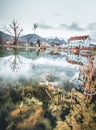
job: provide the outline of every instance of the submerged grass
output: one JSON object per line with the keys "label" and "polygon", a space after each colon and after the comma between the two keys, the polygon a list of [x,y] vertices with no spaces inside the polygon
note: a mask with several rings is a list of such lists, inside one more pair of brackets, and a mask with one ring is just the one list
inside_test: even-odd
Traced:
{"label": "submerged grass", "polygon": [[[94,96],[91,101],[88,96],[87,98],[82,91],[75,90],[71,84],[67,83],[66,84],[65,90],[62,88],[54,87],[50,84],[33,82],[27,81],[28,82],[24,85],[20,84],[21,86],[17,85],[14,87],[2,88],[0,92],[0,129],[3,130],[54,130],[95,130],[96,126],[96,96]],[[96,87],[95,81],[92,81],[92,87]],[[25,81],[22,80],[23,84]],[[90,102],[87,101],[90,100]]]}

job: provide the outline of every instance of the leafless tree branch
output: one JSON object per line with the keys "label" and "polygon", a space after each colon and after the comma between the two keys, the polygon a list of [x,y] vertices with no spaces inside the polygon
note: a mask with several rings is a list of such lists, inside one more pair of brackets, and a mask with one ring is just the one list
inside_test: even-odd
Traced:
{"label": "leafless tree branch", "polygon": [[21,26],[20,28],[20,24],[14,19],[13,20],[9,25],[10,26],[4,26],[4,29],[3,30],[7,32],[12,36],[13,36],[13,41],[14,39],[13,44],[16,45],[17,45],[18,40],[23,30]]}

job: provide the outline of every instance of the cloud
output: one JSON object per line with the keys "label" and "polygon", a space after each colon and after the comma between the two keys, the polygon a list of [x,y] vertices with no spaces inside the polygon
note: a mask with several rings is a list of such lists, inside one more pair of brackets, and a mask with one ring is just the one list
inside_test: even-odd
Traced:
{"label": "cloud", "polygon": [[66,24],[60,24],[60,28],[62,28],[66,30],[68,29],[68,25]]}
{"label": "cloud", "polygon": [[58,17],[62,16],[58,13],[57,13],[52,16],[56,17]]}
{"label": "cloud", "polygon": [[38,23],[38,27],[42,29],[53,29],[55,28],[50,25],[46,24],[44,20],[43,20]]}
{"label": "cloud", "polygon": [[80,27],[78,23],[73,23],[70,25],[64,24],[60,24],[60,28],[62,28],[66,30],[77,31],[84,31],[85,29]]}
{"label": "cloud", "polygon": [[77,31],[80,31],[85,30],[83,28],[79,27],[78,23],[72,23],[69,27],[69,29]]}
{"label": "cloud", "polygon": [[87,29],[91,31],[95,31],[96,29],[96,23],[90,23],[89,25],[88,23]]}

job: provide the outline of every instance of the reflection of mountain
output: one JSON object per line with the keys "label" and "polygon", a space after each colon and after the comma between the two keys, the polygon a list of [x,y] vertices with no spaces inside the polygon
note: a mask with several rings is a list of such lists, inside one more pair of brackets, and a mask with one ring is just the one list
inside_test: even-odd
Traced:
{"label": "reflection of mountain", "polygon": [[[0,71],[0,76],[5,76],[5,70],[6,72],[6,76],[12,78],[14,78],[15,75],[17,79],[19,77],[23,76],[21,77],[26,77],[26,76],[40,79],[40,77],[44,74],[52,74],[59,78],[60,80],[66,78],[64,79],[71,78],[73,77],[76,70],[75,71],[75,66],[73,66],[65,61],[64,58],[59,58],[55,59],[52,57],[53,58],[43,57],[39,57],[33,60],[31,59],[29,59],[19,55],[10,55],[12,56],[8,56],[0,59],[1,70]],[[70,75],[69,71],[73,72]]]}
{"label": "reflection of mountain", "polygon": [[[49,50],[44,53],[40,52],[39,52],[38,56],[37,54],[38,50],[37,52],[34,50],[25,50],[21,49],[15,50],[16,49],[12,50],[12,48],[10,52],[12,54],[9,56],[1,57],[0,60],[0,78],[4,80],[4,82],[8,81],[13,82],[13,81],[20,82],[17,80],[21,78],[25,80],[31,79],[39,82],[40,81],[44,81],[44,79],[47,80],[46,77],[46,75],[51,75],[53,79],[54,75],[56,78],[56,80],[54,81],[62,83],[62,81],[65,82],[66,80],[70,81],[75,82],[75,80],[78,76],[79,72],[79,63],[86,64],[87,60],[87,58],[80,55],[76,55],[66,52],[58,52],[60,53],[54,52],[49,52]],[[67,58],[68,60],[65,59]],[[73,63],[75,64],[70,64]],[[6,75],[5,73],[6,71]],[[3,85],[3,82],[2,83]]]}
{"label": "reflection of mountain", "polygon": [[0,47],[0,57],[4,57],[10,55],[10,53],[8,49],[6,51],[6,48],[2,47]]}
{"label": "reflection of mountain", "polygon": [[[32,60],[35,60],[35,63],[39,60],[38,64],[39,62],[43,64],[47,64],[47,61],[49,65],[53,65],[55,63],[55,66],[57,65],[58,66],[59,64],[62,68],[62,64],[64,68],[65,64],[65,62],[63,65],[64,59],[65,61],[65,58],[68,63],[82,65],[86,63],[87,61],[87,59],[89,55],[87,56],[85,56],[84,54],[84,56],[80,54],[78,55],[73,54],[75,53],[63,52],[59,52],[55,51],[57,52],[51,51],[45,52],[43,55],[42,52],[39,52],[37,56],[37,51],[33,50],[29,51],[29,52],[22,50],[19,52],[19,55]],[[85,54],[87,55],[87,53],[83,53]],[[56,61],[57,61],[56,64],[55,62]],[[52,62],[53,64],[51,64]],[[58,63],[58,65],[57,64]]]}

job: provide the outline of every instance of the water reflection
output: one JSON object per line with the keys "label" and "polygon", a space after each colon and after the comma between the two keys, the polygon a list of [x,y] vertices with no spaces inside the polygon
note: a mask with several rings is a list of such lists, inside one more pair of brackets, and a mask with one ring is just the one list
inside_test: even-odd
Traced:
{"label": "water reflection", "polygon": [[19,52],[18,52],[17,48],[13,48],[12,51],[12,56],[10,56],[10,59],[9,57],[8,62],[11,62],[10,66],[13,71],[17,71],[21,68],[19,66],[22,62],[19,56]]}
{"label": "water reflection", "polygon": [[78,86],[79,67],[81,65],[85,65],[88,61],[89,60],[85,57],[80,56],[82,55],[75,55],[66,51],[48,50],[38,50],[28,49],[26,50],[24,49],[10,48],[5,51],[7,51],[9,50],[10,55],[8,56],[4,55],[6,56],[0,58],[0,67],[1,65],[0,74],[0,78],[3,80],[2,85],[5,81],[10,82],[8,81],[19,83],[21,82],[20,79],[27,80],[33,80],[39,82],[43,81],[44,82],[52,82],[53,85],[58,85],[62,87],[64,87],[64,82],[65,84],[68,82],[76,84]]}
{"label": "water reflection", "polygon": [[67,62],[71,63],[72,64],[85,65],[88,61],[87,57],[85,55],[85,57],[80,55],[80,54],[77,55],[72,53],[68,53],[66,57]]}

